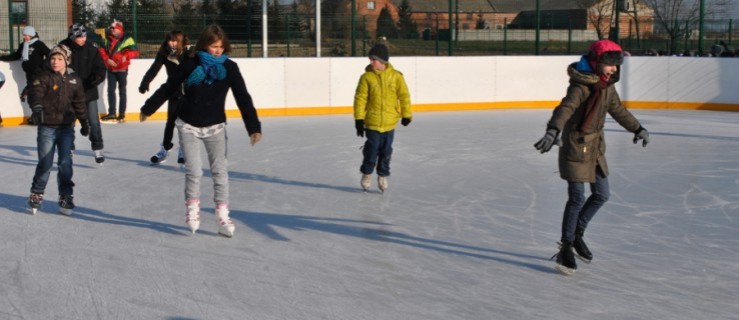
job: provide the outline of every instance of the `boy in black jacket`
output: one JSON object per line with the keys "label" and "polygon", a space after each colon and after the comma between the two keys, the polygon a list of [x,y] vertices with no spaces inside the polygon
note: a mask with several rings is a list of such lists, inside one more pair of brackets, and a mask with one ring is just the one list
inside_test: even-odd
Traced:
{"label": "boy in black jacket", "polygon": [[80,119],[82,136],[86,136],[90,130],[87,120],[87,113],[85,105],[85,95],[81,79],[74,74],[72,70],[68,68],[71,55],[70,49],[63,45],[58,45],[52,49],[50,54],[48,68],[41,71],[31,85],[29,92],[29,103],[32,107],[32,117],[38,125],[37,135],[38,162],[35,172],[28,201],[32,213],[35,214],[40,207],[53,163],[54,149],[58,151],[58,172],[57,176],[59,192],[59,211],[65,215],[71,215],[74,207],[73,198],[73,167],[71,151],[74,140],[74,124],[76,119]]}

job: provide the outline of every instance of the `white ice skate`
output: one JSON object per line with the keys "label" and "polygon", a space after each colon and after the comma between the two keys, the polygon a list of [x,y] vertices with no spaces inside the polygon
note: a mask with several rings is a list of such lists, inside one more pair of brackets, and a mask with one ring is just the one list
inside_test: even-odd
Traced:
{"label": "white ice skate", "polygon": [[371,185],[371,175],[367,174],[363,174],[361,178],[360,184],[364,191],[368,191]]}
{"label": "white ice skate", "polygon": [[100,150],[94,150],[94,156],[96,163],[97,163],[101,166],[102,166],[104,161],[105,161],[105,156],[103,155],[103,151],[102,149]]}
{"label": "white ice skate", "polygon": [[235,226],[229,217],[229,213],[228,204],[223,203],[217,205],[215,210],[216,214],[217,220],[219,227],[218,233],[229,238],[233,236],[235,228]]}
{"label": "white ice skate", "polygon": [[200,223],[200,217],[199,213],[200,209],[199,204],[199,199],[191,199],[186,202],[187,211],[186,214],[186,222],[190,228],[193,234],[199,229]]}
{"label": "white ice skate", "polygon": [[384,193],[388,188],[388,181],[387,177],[382,176],[378,176],[378,187],[380,190],[380,191]]}

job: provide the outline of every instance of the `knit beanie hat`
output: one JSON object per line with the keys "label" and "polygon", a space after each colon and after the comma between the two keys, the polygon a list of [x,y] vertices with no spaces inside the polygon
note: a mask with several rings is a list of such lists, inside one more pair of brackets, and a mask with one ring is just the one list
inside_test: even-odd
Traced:
{"label": "knit beanie hat", "polygon": [[85,26],[79,23],[74,23],[69,29],[68,34],[70,39],[74,40],[74,39],[87,36],[87,31]]}
{"label": "knit beanie hat", "polygon": [[370,49],[369,54],[369,58],[375,60],[377,60],[383,63],[383,64],[387,64],[389,60],[389,56],[388,49],[384,44],[376,44]]}
{"label": "knit beanie hat", "polygon": [[57,54],[62,55],[68,67],[71,63],[71,55],[72,55],[71,51],[67,46],[62,44],[57,45],[51,49],[49,56],[50,57]]}
{"label": "knit beanie hat", "polygon": [[23,28],[22,34],[25,35],[33,37],[36,36],[36,31],[34,27],[30,26],[25,26],[27,27]]}

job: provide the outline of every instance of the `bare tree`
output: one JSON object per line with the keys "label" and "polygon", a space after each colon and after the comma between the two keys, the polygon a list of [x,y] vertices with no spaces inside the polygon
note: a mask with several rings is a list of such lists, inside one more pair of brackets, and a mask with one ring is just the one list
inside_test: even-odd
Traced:
{"label": "bare tree", "polygon": [[608,30],[610,26],[613,3],[612,1],[602,0],[575,0],[578,8],[587,10],[588,23],[595,29],[599,40],[600,39],[608,38]]}
{"label": "bare tree", "polygon": [[[700,17],[700,2],[703,0],[641,0],[652,8],[654,12],[654,23],[665,31],[669,38],[670,42],[670,53],[677,52],[678,39],[690,37],[692,31],[698,28],[698,24]],[[727,10],[730,0],[705,0],[704,14],[707,16]]]}

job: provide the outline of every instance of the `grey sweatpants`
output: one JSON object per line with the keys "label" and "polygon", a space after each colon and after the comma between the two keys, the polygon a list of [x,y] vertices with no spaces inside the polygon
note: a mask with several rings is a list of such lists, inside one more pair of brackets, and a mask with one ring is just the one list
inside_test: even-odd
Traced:
{"label": "grey sweatpants", "polygon": [[186,200],[200,198],[200,180],[203,174],[201,155],[201,145],[205,147],[207,156],[210,166],[214,187],[214,200],[215,204],[228,203],[229,187],[227,161],[227,137],[225,128],[219,133],[210,137],[200,138],[179,128],[178,129],[179,139],[186,161],[185,166],[186,170],[185,195]]}

